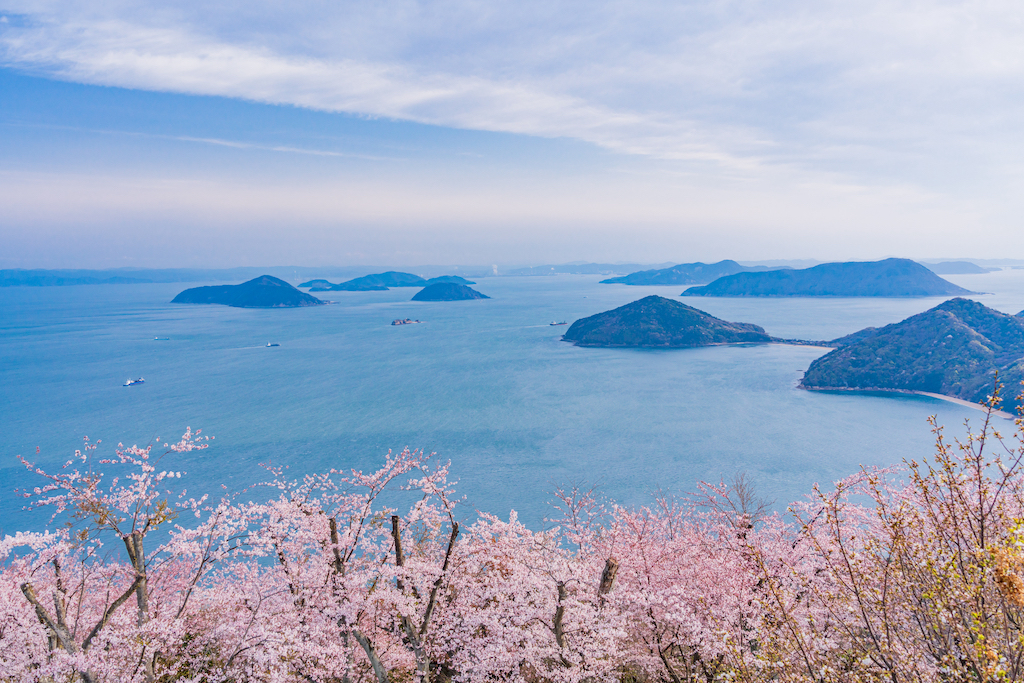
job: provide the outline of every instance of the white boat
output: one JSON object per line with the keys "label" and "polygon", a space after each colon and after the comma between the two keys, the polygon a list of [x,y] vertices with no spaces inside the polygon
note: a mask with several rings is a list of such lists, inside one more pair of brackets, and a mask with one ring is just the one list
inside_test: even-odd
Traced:
{"label": "white boat", "polygon": [[144,378],[140,377],[141,378],[135,379],[128,378],[124,384],[125,387],[132,386],[137,384],[141,384],[145,382]]}
{"label": "white boat", "polygon": [[274,343],[268,342],[266,345],[266,347],[277,347],[281,345],[278,343]]}

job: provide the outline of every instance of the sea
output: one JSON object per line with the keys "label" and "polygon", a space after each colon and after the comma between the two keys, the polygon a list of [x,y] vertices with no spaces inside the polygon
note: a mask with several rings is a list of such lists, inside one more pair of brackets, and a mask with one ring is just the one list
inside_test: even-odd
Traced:
{"label": "sea", "polygon": [[[813,392],[797,388],[804,371],[827,347],[770,344],[666,350],[579,348],[560,340],[567,326],[556,326],[655,294],[679,300],[726,320],[759,324],[775,337],[826,341],[868,327],[894,323],[939,304],[945,298],[680,298],[682,287],[605,285],[595,276],[559,275],[542,277],[487,277],[474,286],[491,299],[454,302],[411,302],[415,289],[323,293],[332,306],[269,310],[169,303],[185,284],[0,287],[0,535],[45,527],[49,513],[27,509],[19,491],[42,483],[16,459],[19,455],[45,469],[58,470],[87,436],[106,455],[119,443],[144,445],[174,440],[188,427],[214,437],[208,449],[164,456],[159,468],[180,471],[190,494],[264,495],[248,486],[270,478],[266,466],[285,467],[289,478],[332,469],[374,471],[389,450],[420,449],[451,465],[463,520],[485,511],[506,519],[512,509],[534,530],[548,526],[556,488],[591,487],[609,501],[631,506],[649,504],[659,493],[691,495],[702,481],[717,482],[743,473],[777,510],[866,466],[885,466],[930,456],[935,444],[927,419],[934,414],[951,437],[965,434],[964,422],[980,425],[981,411],[929,397],[883,393]],[[980,294],[970,297],[1008,314],[1024,310],[1024,269],[947,278]],[[392,319],[420,319],[422,324],[392,326]],[[125,388],[125,379],[140,377],[146,382]]]}

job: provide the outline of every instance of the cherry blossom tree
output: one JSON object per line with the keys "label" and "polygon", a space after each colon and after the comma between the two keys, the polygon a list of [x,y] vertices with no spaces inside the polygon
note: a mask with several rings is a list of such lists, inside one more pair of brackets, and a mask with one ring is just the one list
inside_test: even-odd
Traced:
{"label": "cherry blossom tree", "polygon": [[771,512],[745,478],[704,485],[695,497],[655,496],[647,506],[627,507],[601,501],[592,489],[560,489],[545,530],[530,530],[511,511],[507,517],[463,511],[448,479],[450,466],[418,451],[389,452],[376,472],[335,471],[289,479],[283,469],[268,467],[270,480],[250,489],[260,500],[240,503],[240,494],[190,499],[169,464],[180,454],[209,444],[192,430],[162,449],[118,446],[106,460],[89,441],[57,474],[29,465],[45,482],[26,494],[31,505],[53,510],[51,531],[15,534],[0,541],[0,681],[351,683],[518,681],[529,683],[776,681],[1004,681],[1024,679],[1024,420],[1010,438],[995,428],[996,390],[979,431],[949,443],[937,423],[935,457],[885,469],[867,469],[814,493],[783,515]]}

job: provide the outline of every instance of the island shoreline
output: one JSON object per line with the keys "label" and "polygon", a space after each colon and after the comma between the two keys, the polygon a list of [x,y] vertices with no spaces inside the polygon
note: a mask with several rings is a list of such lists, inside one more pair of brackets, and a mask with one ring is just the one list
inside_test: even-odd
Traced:
{"label": "island shoreline", "polygon": [[[931,397],[937,399],[967,407],[983,412],[989,410],[982,404],[937,393],[913,390],[872,387],[833,387],[805,386],[799,383],[797,387],[808,391],[837,392],[880,392]],[[992,410],[993,415],[1010,420],[1016,420],[1017,416],[1002,410]]]}

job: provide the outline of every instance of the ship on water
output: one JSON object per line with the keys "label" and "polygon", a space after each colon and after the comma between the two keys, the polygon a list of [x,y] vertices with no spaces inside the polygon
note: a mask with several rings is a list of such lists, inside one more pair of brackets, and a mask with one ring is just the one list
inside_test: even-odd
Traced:
{"label": "ship on water", "polygon": [[128,378],[123,385],[126,387],[144,383],[145,382],[144,378],[140,377],[137,379]]}

